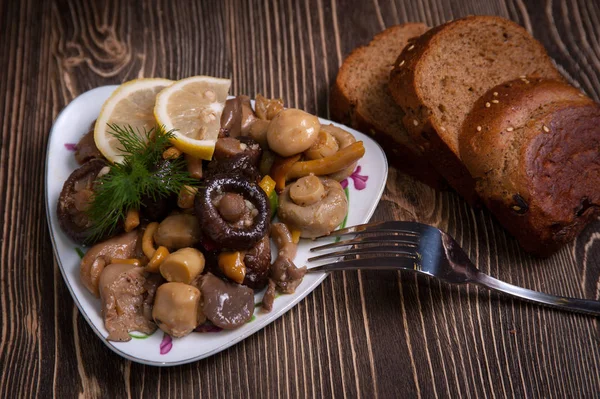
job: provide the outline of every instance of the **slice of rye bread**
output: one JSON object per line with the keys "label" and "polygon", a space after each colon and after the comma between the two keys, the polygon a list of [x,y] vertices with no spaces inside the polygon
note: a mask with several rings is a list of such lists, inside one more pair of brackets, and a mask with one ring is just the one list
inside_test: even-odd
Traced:
{"label": "slice of rye bread", "polygon": [[[543,256],[549,255],[576,237],[585,226],[600,213],[600,106],[574,88],[562,82],[532,79],[529,83],[517,79],[491,89],[476,102],[465,120],[459,137],[460,155],[465,165],[474,178],[478,195],[503,226],[514,235],[525,250]],[[485,107],[488,102],[494,106]]]}
{"label": "slice of rye bread", "polygon": [[382,146],[386,152],[391,164],[434,187],[440,187],[444,181],[423,156],[422,152],[406,132],[402,123],[404,113],[394,101],[388,89],[389,73],[399,53],[411,37],[419,36],[427,30],[426,25],[419,23],[409,23],[391,27],[376,35],[368,45],[356,48],[343,62],[331,91],[329,105],[331,118],[373,136]]}
{"label": "slice of rye bread", "polygon": [[458,135],[464,119],[477,99],[489,89],[499,84],[522,76],[526,79],[540,77],[562,80],[562,75],[558,72],[541,44],[519,25],[511,21],[496,16],[471,16],[450,22],[432,29],[407,45],[397,60],[391,73],[389,86],[394,99],[405,110],[404,124],[415,141],[424,148],[424,152],[437,169],[460,194],[472,204],[477,201],[473,180],[459,159]]}

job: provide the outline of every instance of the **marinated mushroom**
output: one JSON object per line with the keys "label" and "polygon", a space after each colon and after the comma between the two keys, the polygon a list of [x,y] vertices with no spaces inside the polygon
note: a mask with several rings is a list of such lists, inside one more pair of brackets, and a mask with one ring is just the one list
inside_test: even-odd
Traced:
{"label": "marinated mushroom", "polygon": [[224,329],[234,329],[239,327],[249,321],[252,316],[254,309],[254,291],[248,287],[234,283],[227,282],[211,273],[207,273],[203,278],[200,287],[202,293],[203,303],[203,311],[207,319],[217,326]]}
{"label": "marinated mushroom", "polygon": [[[197,217],[203,233],[214,242],[217,247],[233,250],[240,250],[249,249],[265,236],[268,230],[270,222],[269,213],[269,201],[264,192],[257,184],[243,178],[228,176],[216,176],[205,181],[205,186],[196,198],[195,207]],[[222,198],[229,193],[242,195],[245,204],[244,217],[233,223],[226,220],[220,211]]]}
{"label": "marinated mushroom", "polygon": [[149,335],[156,330],[156,326],[152,320],[151,313],[152,305],[156,288],[161,282],[160,277],[152,276],[147,278],[143,268],[129,264],[112,264],[103,269],[99,282],[100,294],[102,302],[102,311],[105,326],[109,334],[107,339],[114,341],[127,341],[131,339],[128,333],[135,330]]}
{"label": "marinated mushroom", "polygon": [[190,176],[195,179],[201,179],[203,176],[203,168],[202,159],[188,154],[183,154],[187,165],[187,169]]}
{"label": "marinated mushroom", "polygon": [[98,149],[95,143],[94,138],[94,129],[92,125],[91,130],[82,137],[76,146],[76,150],[74,155],[77,162],[82,165],[91,160],[96,159],[104,159],[104,157]]}
{"label": "marinated mushroom", "polygon": [[240,140],[236,139],[238,138],[231,137],[218,138],[215,144],[215,148],[213,156],[213,159],[217,160],[217,161],[222,159],[231,158],[243,152]]}
{"label": "marinated mushroom", "polygon": [[140,216],[147,221],[152,221],[161,220],[165,218],[174,207],[172,205],[175,201],[171,198],[167,198],[163,197],[159,198],[153,198],[150,196],[143,196],[141,200]]}
{"label": "marinated mushroom", "polygon": [[268,284],[262,299],[262,309],[267,313],[271,311],[273,306],[276,295],[276,288],[277,286],[275,281],[271,279],[268,279]]}
{"label": "marinated mushroom", "polygon": [[220,133],[219,137],[236,137],[240,135],[241,131],[242,105],[240,97],[236,97],[231,99],[226,100],[220,119]]}
{"label": "marinated mushroom", "polygon": [[[319,181],[323,187],[324,195],[320,200],[304,205],[297,203],[291,195],[291,189],[293,185],[288,185],[281,194],[279,200],[278,216],[281,221],[292,228],[301,231],[301,237],[312,238],[327,234],[332,231],[341,224],[347,213],[348,209],[348,202],[345,194],[339,182],[330,178],[326,178],[320,177]],[[299,180],[312,178],[308,176]],[[306,198],[304,195],[299,198]],[[312,183],[308,187],[313,187]],[[314,195],[311,199],[315,199]]]}
{"label": "marinated mushroom", "polygon": [[197,326],[205,321],[204,314],[202,310],[201,301],[202,296],[200,290],[193,286],[179,282],[169,282],[159,286],[156,295],[152,312],[152,316],[155,322],[161,330],[174,337],[182,337],[187,335],[193,331]]}
{"label": "marinated mushroom", "polygon": [[241,100],[241,136],[247,136],[250,128],[258,119],[256,114],[252,107],[249,96],[242,95],[237,97]]}
{"label": "marinated mushroom", "polygon": [[333,136],[333,135],[326,131],[325,126],[322,125],[316,140],[314,144],[304,153],[305,157],[310,160],[319,159],[335,154],[339,149],[339,144],[337,140]]}
{"label": "marinated mushroom", "polygon": [[[321,131],[327,134],[332,137],[337,144],[339,149],[343,149],[348,147],[356,142],[355,137],[350,133],[340,128],[331,124],[329,125],[321,126]],[[356,160],[344,169],[334,173],[330,174],[329,177],[339,181],[349,177],[353,173],[356,168],[358,160]]]}
{"label": "marinated mushroom", "polygon": [[286,294],[290,294],[294,293],[299,284],[302,282],[303,278],[307,271],[306,265],[300,268],[296,267],[290,259],[284,256],[278,256],[277,258],[271,267],[271,277],[275,282],[280,291]]}
{"label": "marinated mushroom", "polygon": [[325,194],[325,189],[319,178],[313,175],[304,177],[291,184],[289,195],[293,202],[301,206],[311,205],[321,200]]}
{"label": "marinated mushroom", "polygon": [[249,162],[255,166],[257,166],[260,160],[262,154],[262,150],[259,144],[251,138],[241,136],[237,138],[229,137],[220,138],[216,141],[215,150],[213,157],[217,162],[221,162],[224,160],[234,158],[242,154],[243,154],[247,157]]}
{"label": "marinated mushroom", "polygon": [[268,147],[267,133],[270,122],[262,119],[258,119],[252,123],[249,127],[248,132],[248,136],[254,140],[259,143],[262,148],[267,149]]}
{"label": "marinated mushroom", "polygon": [[239,194],[233,193],[225,193],[219,200],[217,204],[217,208],[220,214],[227,222],[234,223],[240,221],[247,211],[246,203],[243,196]]}
{"label": "marinated mushroom", "polygon": [[319,119],[315,116],[301,110],[291,108],[283,110],[276,115],[270,123],[267,130],[267,139],[270,149],[280,155],[286,157],[301,153],[311,147],[316,140],[320,129]]}
{"label": "marinated mushroom", "polygon": [[255,100],[256,116],[263,120],[271,120],[280,112],[284,109],[284,104],[282,99],[268,99],[261,95],[262,94],[257,94]]}
{"label": "marinated mushroom", "polygon": [[94,183],[99,173],[107,164],[101,160],[91,160],[73,172],[65,182],[57,203],[57,214],[60,225],[64,232],[77,243],[84,244],[91,238],[92,232],[92,221],[87,214],[94,192]]}
{"label": "marinated mushroom", "polygon": [[307,267],[297,268],[292,261],[296,254],[297,246],[293,241],[292,236],[287,226],[282,223],[276,223],[272,226],[271,235],[278,248],[278,255],[270,270],[267,289],[263,297],[263,310],[267,312],[271,311],[275,296],[275,288],[284,293],[293,293],[302,280],[307,271]]}
{"label": "marinated mushroom", "polygon": [[266,285],[268,277],[269,270],[271,263],[271,252],[269,235],[265,235],[256,245],[246,252],[243,260],[245,267],[245,276],[243,280],[243,284],[254,289],[262,289]]}
{"label": "marinated mushroom", "polygon": [[252,107],[248,96],[238,96],[232,99],[228,99],[225,104],[221,118],[221,127],[219,137],[236,137],[248,135],[249,129],[258,119]]}
{"label": "marinated mushroom", "polygon": [[139,234],[136,230],[96,244],[90,248],[86,253],[80,263],[80,277],[83,284],[94,296],[99,297],[99,280],[102,272],[106,266],[112,263],[113,259],[122,259],[135,258],[136,256]]}
{"label": "marinated mushroom", "polygon": [[271,228],[271,237],[274,241],[276,246],[278,249],[278,256],[283,256],[289,258],[290,260],[294,260],[297,250],[297,244],[293,242],[292,236],[290,231],[288,227],[283,223],[274,223]]}
{"label": "marinated mushroom", "polygon": [[219,160],[213,160],[209,163],[205,172],[204,177],[207,179],[217,176],[235,176],[244,177],[252,181],[259,182],[261,177],[259,172],[253,155],[245,152],[232,157]]}
{"label": "marinated mushroom", "polygon": [[169,282],[179,282],[187,284],[190,284],[198,278],[204,269],[205,263],[204,255],[198,250],[194,248],[187,247],[178,250],[168,255],[161,264],[159,269],[162,276]]}
{"label": "marinated mushroom", "polygon": [[164,246],[170,249],[177,249],[194,246],[200,241],[201,231],[197,218],[193,215],[185,214],[177,214],[166,217],[159,225],[157,230],[154,234],[154,242],[159,246]]}

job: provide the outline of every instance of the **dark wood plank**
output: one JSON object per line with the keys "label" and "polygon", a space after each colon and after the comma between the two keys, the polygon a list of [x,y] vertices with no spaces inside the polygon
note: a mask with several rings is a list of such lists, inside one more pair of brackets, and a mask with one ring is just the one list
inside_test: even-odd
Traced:
{"label": "dark wood plank", "polygon": [[[54,261],[43,206],[45,147],[53,119],[76,95],[95,87],[141,77],[160,76],[176,79],[199,73],[233,78],[232,93],[283,97],[286,103],[326,117],[329,88],[345,55],[387,26],[408,21],[423,21],[432,26],[468,14],[498,14],[521,23],[542,41],[563,72],[596,100],[600,98],[600,8],[598,2],[582,0],[529,1],[519,0],[477,1],[291,0],[175,2],[75,1],[0,1],[0,109],[3,116],[0,126],[0,232],[0,397],[60,396],[107,397],[342,397],[596,397],[600,391],[599,323],[594,318],[557,312],[467,287],[452,287],[400,272],[347,272],[333,275],[295,308],[262,331],[218,355],[190,365],[163,369],[131,363],[113,354],[96,337],[76,309]],[[547,261],[527,256],[485,211],[471,209],[453,193],[435,191],[392,169],[386,191],[373,220],[400,218],[435,224],[452,234],[484,271],[517,285],[563,295],[597,298],[600,278],[600,220],[593,224],[571,245]]]}

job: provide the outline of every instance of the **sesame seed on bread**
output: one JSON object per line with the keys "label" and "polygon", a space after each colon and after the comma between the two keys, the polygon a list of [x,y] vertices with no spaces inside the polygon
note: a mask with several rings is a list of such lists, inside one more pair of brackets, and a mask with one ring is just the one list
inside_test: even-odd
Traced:
{"label": "sesame seed on bread", "polygon": [[419,36],[427,30],[426,25],[419,23],[408,23],[391,27],[376,35],[368,45],[355,49],[344,61],[339,71],[331,92],[329,105],[331,118],[371,135],[382,145],[391,163],[400,169],[435,187],[439,187],[442,180],[435,170],[424,157],[421,150],[408,134],[402,123],[404,113],[394,101],[388,89],[389,73],[398,55],[411,37]]}
{"label": "sesame seed on bread", "polygon": [[[473,204],[477,199],[473,180],[461,161],[459,152],[458,135],[465,117],[479,97],[494,86],[523,76],[527,79],[538,77],[559,80],[563,80],[541,44],[528,34],[526,30],[514,22],[496,16],[471,16],[446,23],[430,30],[409,43],[400,54],[390,75],[389,88],[397,104],[401,106],[405,114],[403,118],[404,125],[415,142],[424,149],[424,153],[437,169],[464,198]],[[489,102],[488,108],[496,104]]]}
{"label": "sesame seed on bread", "polygon": [[551,80],[521,78],[492,88],[476,101],[466,118],[459,136],[460,156],[475,180],[476,191],[485,204],[505,228],[515,236],[523,248],[539,255],[548,255],[572,240],[600,211],[600,106],[568,84]]}

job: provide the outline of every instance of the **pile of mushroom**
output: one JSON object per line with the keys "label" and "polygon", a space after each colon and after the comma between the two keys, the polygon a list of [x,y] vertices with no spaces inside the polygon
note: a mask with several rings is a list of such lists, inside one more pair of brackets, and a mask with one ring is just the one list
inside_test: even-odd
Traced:
{"label": "pile of mushroom", "polygon": [[251,109],[248,97],[232,99],[226,106],[223,135],[228,137],[218,140],[224,143],[234,143],[247,135],[259,144],[263,150],[260,165],[262,175],[268,174],[275,182],[277,191],[280,195],[277,216],[293,229],[301,232],[301,237],[312,238],[332,232],[343,220],[349,207],[342,188],[338,182],[350,176],[356,167],[357,162],[364,154],[363,142],[357,142],[353,135],[333,125],[322,125],[317,117],[301,110],[291,108],[285,109],[281,100],[269,100],[259,95],[256,99],[256,112]]}
{"label": "pile of mushroom", "polygon": [[[220,136],[216,143],[213,160],[203,165],[199,159],[185,155],[173,147],[163,153],[164,164],[184,155],[190,176],[200,180],[197,186],[183,186],[177,198],[144,198],[140,209],[130,212],[113,236],[93,246],[82,259],[80,266],[81,281],[90,292],[101,299],[104,319],[111,340],[128,341],[133,330],[150,334],[158,328],[174,337],[183,337],[196,330],[201,323],[209,322],[223,329],[238,328],[250,320],[254,312],[254,290],[266,289],[262,302],[264,311],[271,311],[276,291],[286,294],[293,293],[302,281],[307,269],[294,264],[299,237],[313,238],[328,234],[342,223],[348,212],[348,200],[339,182],[349,176],[364,153],[363,142],[357,142],[353,135],[333,125],[322,125],[317,117],[298,109],[285,109],[281,100],[267,99],[258,94],[254,110],[248,97],[240,96],[227,101],[221,117]],[[97,160],[93,147],[77,154],[87,162],[73,173],[65,184],[58,206],[59,219],[64,230],[76,241],[84,243],[91,227],[85,211],[98,177],[106,166],[105,160]],[[274,262],[271,257],[271,238],[277,250]],[[88,134],[82,141],[82,147],[91,141]],[[280,222],[271,223],[276,215]],[[158,174],[162,165],[156,165]]]}

